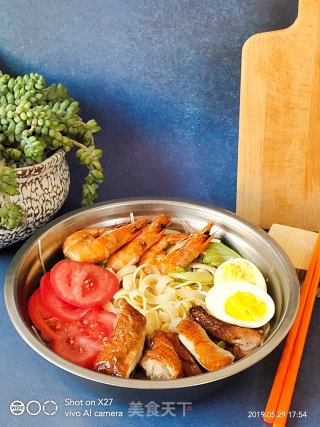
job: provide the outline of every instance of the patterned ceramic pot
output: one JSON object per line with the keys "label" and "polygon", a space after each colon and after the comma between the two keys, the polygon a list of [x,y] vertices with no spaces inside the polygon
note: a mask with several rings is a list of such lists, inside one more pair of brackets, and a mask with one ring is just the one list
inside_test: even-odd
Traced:
{"label": "patterned ceramic pot", "polygon": [[24,224],[12,230],[7,230],[0,226],[0,249],[10,245],[29,236],[37,229],[47,223],[62,206],[68,194],[70,183],[70,178],[69,169],[65,157],[65,151],[59,150],[52,155],[52,156],[41,163],[33,166],[20,168],[17,169],[17,178],[19,185],[20,195],[12,197],[12,201],[19,203],[25,213],[26,219]]}

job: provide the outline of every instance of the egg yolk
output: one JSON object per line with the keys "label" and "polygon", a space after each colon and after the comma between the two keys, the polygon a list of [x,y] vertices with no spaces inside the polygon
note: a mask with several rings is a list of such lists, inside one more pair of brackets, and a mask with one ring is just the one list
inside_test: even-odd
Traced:
{"label": "egg yolk", "polygon": [[241,264],[242,265],[239,265],[231,263],[224,266],[223,276],[223,280],[224,282],[231,281],[245,281],[254,284],[256,284],[256,280],[255,275],[249,265],[247,265],[243,260]]}
{"label": "egg yolk", "polygon": [[250,293],[246,292],[236,292],[227,299],[224,306],[225,308],[225,312],[230,316],[236,319],[246,321],[251,321],[253,322],[259,320],[265,316],[267,312],[267,304],[260,298]]}

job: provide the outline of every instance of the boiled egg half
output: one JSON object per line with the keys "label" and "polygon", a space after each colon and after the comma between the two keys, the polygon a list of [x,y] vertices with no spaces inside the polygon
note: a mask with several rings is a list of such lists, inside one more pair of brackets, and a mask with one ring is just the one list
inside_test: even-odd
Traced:
{"label": "boiled egg half", "polygon": [[248,260],[243,258],[232,258],[222,263],[217,269],[214,276],[214,285],[226,282],[235,281],[239,281],[248,282],[253,284],[261,288],[262,290],[267,291],[266,282],[262,274],[255,264]]}
{"label": "boiled egg half", "polygon": [[251,283],[243,281],[231,281],[217,284],[208,292],[205,302],[208,312],[215,317],[225,322],[242,327],[258,328],[269,322],[274,315],[275,311],[275,305],[273,300],[269,294],[259,287]]}

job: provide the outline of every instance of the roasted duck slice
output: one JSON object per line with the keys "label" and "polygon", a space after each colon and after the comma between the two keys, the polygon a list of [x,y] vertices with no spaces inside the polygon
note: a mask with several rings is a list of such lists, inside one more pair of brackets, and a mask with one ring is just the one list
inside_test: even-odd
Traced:
{"label": "roasted duck slice", "polygon": [[146,334],[146,318],[123,299],[121,303],[118,309],[118,315],[115,327],[112,336],[105,341],[98,355],[94,364],[94,369],[99,372],[119,377],[128,378],[135,368],[139,361],[142,355]]}
{"label": "roasted duck slice", "polygon": [[199,367],[194,358],[184,345],[183,345],[179,339],[178,333],[173,331],[165,330],[161,330],[158,332],[171,341],[178,356],[182,363],[183,371],[183,376],[186,377],[198,375],[202,373]]}
{"label": "roasted duck slice", "polygon": [[237,360],[248,355],[258,348],[263,343],[263,334],[257,330],[253,329],[236,326],[222,321],[209,314],[204,308],[199,306],[193,307],[189,310],[189,317],[203,327],[209,334],[234,346],[233,353]]}
{"label": "roasted duck slice", "polygon": [[140,364],[145,371],[148,378],[152,380],[170,380],[179,378],[183,376],[183,370],[182,363],[172,343],[162,331],[158,330],[153,337],[149,348],[145,352],[140,362]]}
{"label": "roasted duck slice", "polygon": [[179,338],[182,343],[191,353],[195,357],[199,364],[209,371],[215,371],[232,363],[234,359],[234,355],[228,351],[221,348],[214,343],[208,336],[205,330],[197,323],[188,318],[183,320],[178,324],[177,329],[179,333]]}

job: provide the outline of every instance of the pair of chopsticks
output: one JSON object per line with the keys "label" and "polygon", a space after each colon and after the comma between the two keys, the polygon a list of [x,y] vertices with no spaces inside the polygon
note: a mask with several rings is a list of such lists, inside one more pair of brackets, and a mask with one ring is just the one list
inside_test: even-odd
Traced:
{"label": "pair of chopsticks", "polygon": [[296,380],[307,334],[320,278],[320,232],[319,232],[312,255],[300,296],[300,301],[297,315],[288,335],[282,355],[271,391],[264,414],[264,421],[268,423],[273,423],[274,427],[284,427],[288,417]]}

